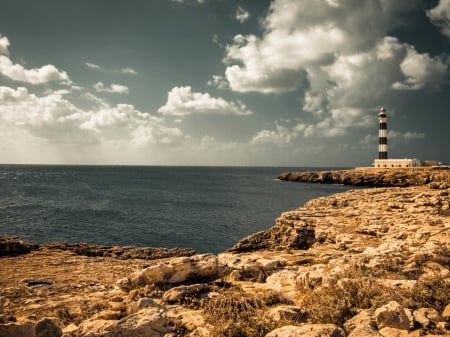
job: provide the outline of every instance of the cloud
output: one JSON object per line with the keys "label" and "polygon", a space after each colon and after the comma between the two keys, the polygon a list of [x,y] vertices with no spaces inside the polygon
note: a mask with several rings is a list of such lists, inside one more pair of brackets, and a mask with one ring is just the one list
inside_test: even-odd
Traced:
{"label": "cloud", "polygon": [[418,52],[415,47],[386,34],[401,23],[404,17],[421,9],[421,3],[417,0],[386,1],[382,0],[366,1],[334,1],[274,0],[271,5],[264,23],[263,36],[237,34],[226,48],[224,62],[226,66],[224,77],[218,76],[210,82],[225,87],[225,80],[231,90],[237,92],[257,92],[266,94],[298,91],[302,101],[302,111],[308,113],[308,117],[294,129],[278,125],[273,130],[263,130],[251,140],[257,143],[269,142],[278,143],[288,142],[299,137],[335,137],[347,134],[351,128],[366,128],[372,126],[374,113],[381,104],[389,104],[389,100],[397,90],[418,90],[430,87],[438,88],[447,82],[449,59]]}
{"label": "cloud", "polygon": [[243,23],[249,19],[250,17],[250,13],[244,8],[240,6],[238,6],[235,16],[235,19],[241,23]]}
{"label": "cloud", "polygon": [[127,86],[116,84],[112,84],[108,87],[105,87],[103,83],[101,82],[99,82],[95,84],[94,87],[97,92],[105,92],[112,93],[127,94],[129,93],[129,89]]}
{"label": "cloud", "polygon": [[87,62],[86,61],[85,65],[90,68],[93,69],[103,69],[98,65],[93,63]]}
{"label": "cloud", "polygon": [[167,115],[184,116],[197,113],[229,115],[249,115],[253,112],[247,108],[241,101],[233,102],[229,102],[222,98],[216,98],[212,97],[207,93],[192,92],[191,86],[186,86],[184,87],[174,87],[168,94],[167,101],[165,105],[159,108],[158,112]]}
{"label": "cloud", "polygon": [[428,53],[420,54],[412,47],[408,47],[406,56],[400,64],[400,68],[406,79],[401,82],[395,82],[391,87],[395,89],[406,90],[416,90],[428,86],[438,85],[445,82],[448,74],[448,64],[443,60],[437,57],[431,58]]}
{"label": "cloud", "polygon": [[45,65],[39,68],[27,69],[19,64],[14,64],[12,60],[9,57],[9,52],[8,48],[10,44],[7,36],[0,37],[0,74],[1,74],[13,80],[33,84],[42,84],[52,82],[61,82],[70,86],[71,82],[66,72],[58,70],[54,65]]}
{"label": "cloud", "polygon": [[433,24],[440,28],[442,33],[448,37],[450,37],[450,0],[440,0],[437,6],[430,10],[426,12],[427,16],[428,16]]}
{"label": "cloud", "polygon": [[124,68],[120,69],[115,69],[111,70],[90,62],[86,62],[85,65],[90,68],[92,69],[99,70],[107,72],[120,72],[124,74],[138,75],[137,74],[139,73],[133,69],[129,67]]}
{"label": "cloud", "polygon": [[37,139],[48,142],[49,146],[58,146],[58,144],[74,144],[81,147],[96,145],[104,146],[125,145],[135,148],[152,145],[172,146],[178,144],[184,137],[180,129],[165,126],[162,119],[136,109],[133,105],[121,104],[114,106],[108,105],[103,102],[97,109],[82,109],[76,106],[64,97],[64,93],[59,91],[40,96],[30,93],[27,88],[20,87],[16,89],[0,86],[0,121],[1,129],[9,130],[9,134],[21,135],[16,140],[20,142],[24,137]]}
{"label": "cloud", "polygon": [[3,54],[8,55],[9,53],[8,48],[10,44],[8,38],[5,36],[1,37],[1,34],[0,37],[0,54]]}
{"label": "cloud", "polygon": [[130,74],[135,75],[139,74],[133,69],[128,67],[126,68],[121,69],[121,71],[125,74]]}
{"label": "cloud", "polygon": [[402,132],[397,131],[393,130],[389,130],[388,133],[388,138],[391,139],[399,139],[407,141],[417,139],[421,139],[425,138],[425,133],[407,131],[402,133]]}

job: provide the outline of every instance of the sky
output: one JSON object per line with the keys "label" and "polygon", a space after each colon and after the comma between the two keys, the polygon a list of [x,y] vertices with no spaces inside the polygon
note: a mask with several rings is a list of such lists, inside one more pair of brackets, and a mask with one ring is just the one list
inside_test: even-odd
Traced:
{"label": "sky", "polygon": [[415,158],[450,163],[450,86],[449,77],[450,55],[450,0],[94,0],[0,0],[0,163],[45,164],[180,165],[332,167],[371,166],[378,153],[378,111],[384,106],[388,116],[389,158]]}

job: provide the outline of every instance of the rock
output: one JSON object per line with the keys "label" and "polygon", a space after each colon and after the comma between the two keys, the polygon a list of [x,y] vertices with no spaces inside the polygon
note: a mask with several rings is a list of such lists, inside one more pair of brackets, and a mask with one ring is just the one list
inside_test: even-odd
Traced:
{"label": "rock", "polygon": [[421,326],[426,329],[429,329],[435,326],[438,322],[442,320],[442,319],[437,310],[432,308],[419,308],[413,312],[413,316],[415,321],[416,322]]}
{"label": "rock", "polygon": [[395,187],[418,186],[431,183],[432,188],[439,189],[445,189],[450,179],[450,170],[448,167],[436,168],[428,168],[423,167],[413,169],[397,168],[383,169],[373,168],[326,171],[298,172],[290,172],[279,174],[278,179],[282,180],[298,182],[323,183],[378,187]]}
{"label": "rock", "polygon": [[298,326],[288,325],[274,330],[267,334],[266,333],[266,337],[346,337],[345,333],[342,329],[337,326],[333,324],[307,324],[302,326]]}
{"label": "rock", "polygon": [[41,320],[35,325],[35,337],[61,337],[62,335],[62,329],[61,329],[59,320],[55,318],[45,318]]}
{"label": "rock", "polygon": [[96,257],[110,257],[123,260],[130,259],[143,259],[150,260],[167,258],[172,257],[176,257],[191,256],[195,254],[195,250],[188,248],[167,248],[155,247],[113,246],[95,245],[84,243],[49,243],[42,245],[42,247],[51,250],[61,250],[73,252],[75,254],[83,256]]}
{"label": "rock", "polygon": [[156,308],[144,308],[136,313],[129,315],[118,321],[102,320],[89,320],[85,321],[75,330],[67,334],[71,337],[130,337],[143,336],[162,337],[170,331],[167,318],[166,318],[162,309]]}
{"label": "rock", "polygon": [[203,254],[187,257],[175,258],[166,262],[162,262],[135,273],[131,274],[128,278],[128,283],[120,279],[117,284],[123,288],[124,284],[128,290],[149,284],[175,284],[185,282],[203,282],[212,281],[225,275],[227,268],[219,263],[217,257],[211,254]]}
{"label": "rock", "polygon": [[375,319],[379,330],[385,327],[388,327],[408,331],[411,323],[405,310],[400,304],[395,301],[392,301],[387,304],[376,310],[374,314]]}
{"label": "rock", "polygon": [[34,324],[30,322],[26,322],[24,323],[18,323],[0,324],[0,337],[35,337]]}
{"label": "rock", "polygon": [[[368,310],[363,310],[344,323],[344,328],[347,333],[349,333],[353,331],[357,328],[366,327],[367,332],[368,331],[372,330],[376,331],[377,327],[377,325],[372,313]],[[364,334],[360,334],[359,336],[361,336]],[[355,334],[356,337],[358,334]]]}
{"label": "rock", "polygon": [[165,292],[163,296],[163,301],[167,303],[173,303],[180,302],[184,300],[189,300],[190,297],[199,297],[203,294],[206,294],[209,290],[209,286],[206,284],[193,284],[195,285],[180,286],[172,288]]}
{"label": "rock", "polygon": [[446,322],[450,322],[450,303],[448,304],[447,304],[442,312],[442,317]]}
{"label": "rock", "polygon": [[369,325],[367,325],[363,324],[363,325],[355,327],[352,331],[347,337],[383,337],[376,329]]}
{"label": "rock", "polygon": [[126,312],[129,315],[136,313],[142,309],[145,308],[154,307],[162,309],[162,306],[157,303],[152,299],[151,298],[143,297],[145,298],[141,298],[136,301],[131,301],[133,302],[128,303]]}
{"label": "rock", "polygon": [[299,322],[306,318],[306,313],[304,313],[304,310],[300,307],[295,306],[291,305],[280,305],[270,309],[268,313],[269,317],[274,321],[294,321]]}
{"label": "rock", "polygon": [[17,237],[4,236],[0,236],[0,257],[5,256],[14,256],[28,253],[32,250],[37,248],[38,246],[28,241],[21,239]]}
{"label": "rock", "polygon": [[407,337],[409,336],[409,332],[406,330],[402,329],[398,329],[391,327],[385,327],[381,329],[380,328],[379,333],[384,337]]}

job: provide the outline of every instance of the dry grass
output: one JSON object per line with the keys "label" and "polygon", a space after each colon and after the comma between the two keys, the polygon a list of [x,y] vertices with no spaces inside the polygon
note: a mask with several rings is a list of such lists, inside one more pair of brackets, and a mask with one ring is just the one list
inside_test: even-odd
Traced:
{"label": "dry grass", "polygon": [[272,292],[259,296],[252,296],[237,288],[223,290],[213,298],[205,302],[203,307],[206,320],[214,328],[211,332],[214,337],[262,337],[277,327],[277,323],[268,319],[266,313],[269,307],[274,304],[285,303],[285,300],[276,293]]}

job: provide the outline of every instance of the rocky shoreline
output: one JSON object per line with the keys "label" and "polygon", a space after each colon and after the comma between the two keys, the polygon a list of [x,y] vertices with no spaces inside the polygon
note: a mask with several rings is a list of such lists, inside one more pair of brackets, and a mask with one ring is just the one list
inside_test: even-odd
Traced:
{"label": "rocky shoreline", "polygon": [[278,179],[286,181],[311,183],[338,184],[358,186],[379,187],[397,187],[420,186],[431,183],[449,182],[450,176],[450,167],[444,166],[442,167],[428,167],[387,169],[371,168],[363,168],[343,170],[315,171],[286,172],[279,175]]}
{"label": "rocky shoreline", "polygon": [[0,337],[95,337],[176,336],[205,337],[227,336],[308,337],[415,336],[450,336],[450,180],[442,169],[442,178],[433,178],[415,186],[416,177],[408,180],[409,187],[358,189],[311,200],[302,207],[281,214],[272,228],[246,237],[223,254],[196,254],[190,250],[55,244],[37,245],[15,238],[4,239],[0,244],[3,255],[0,259]]}

